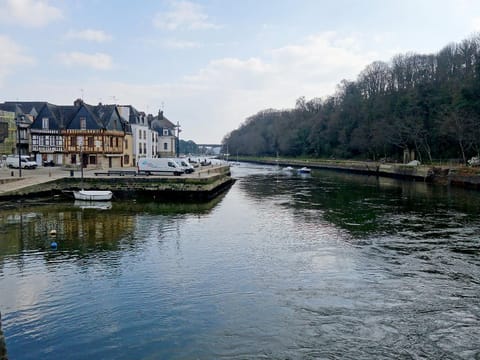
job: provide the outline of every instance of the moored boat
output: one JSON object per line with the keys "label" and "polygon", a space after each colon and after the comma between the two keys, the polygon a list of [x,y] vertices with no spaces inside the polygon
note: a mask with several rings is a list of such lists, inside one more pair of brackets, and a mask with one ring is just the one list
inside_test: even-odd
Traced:
{"label": "moored boat", "polygon": [[298,173],[305,174],[311,173],[311,169],[306,167],[301,167],[303,168],[298,169]]}
{"label": "moored boat", "polygon": [[113,194],[111,191],[107,190],[81,190],[77,191],[73,191],[75,200],[97,201],[107,201],[111,200]]}

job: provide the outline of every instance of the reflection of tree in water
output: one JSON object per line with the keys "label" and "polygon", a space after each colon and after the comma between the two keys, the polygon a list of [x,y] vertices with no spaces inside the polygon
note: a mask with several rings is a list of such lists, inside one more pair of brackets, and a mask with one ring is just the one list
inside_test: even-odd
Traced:
{"label": "reflection of tree in water", "polygon": [[[363,236],[367,233],[396,233],[410,226],[418,226],[418,221],[429,227],[440,226],[451,218],[451,210],[474,215],[480,208],[479,193],[466,191],[462,189],[454,189],[418,182],[326,171],[316,171],[312,177],[303,178],[298,176],[254,175],[242,179],[237,183],[247,196],[259,202],[271,201],[272,205],[292,209],[294,216],[301,217],[302,222],[318,223],[319,219],[325,220],[355,235]],[[442,220],[433,222],[432,217]]]}

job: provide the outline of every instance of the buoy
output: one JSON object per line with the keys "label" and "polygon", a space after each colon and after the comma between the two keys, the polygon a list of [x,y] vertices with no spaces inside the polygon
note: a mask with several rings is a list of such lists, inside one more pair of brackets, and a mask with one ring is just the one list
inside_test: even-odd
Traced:
{"label": "buoy", "polygon": [[51,248],[53,249],[57,249],[58,244],[56,244],[58,243],[54,241],[52,242],[51,243]]}
{"label": "buoy", "polygon": [[54,229],[53,229],[51,230],[50,231],[50,235],[55,236],[57,233],[58,232]]}

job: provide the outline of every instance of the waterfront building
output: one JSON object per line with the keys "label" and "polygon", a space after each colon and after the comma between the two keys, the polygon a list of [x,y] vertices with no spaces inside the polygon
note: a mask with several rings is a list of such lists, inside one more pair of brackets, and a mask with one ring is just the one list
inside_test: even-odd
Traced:
{"label": "waterfront building", "polygon": [[64,151],[62,130],[69,118],[72,111],[71,107],[61,106],[45,103],[40,110],[35,119],[30,127],[31,145],[30,149],[38,165],[46,162],[52,162],[59,165],[64,163]]}
{"label": "waterfront building", "polygon": [[118,105],[119,112],[124,120],[127,122],[131,129],[132,141],[132,165],[137,165],[139,158],[147,158],[156,157],[158,145],[158,134],[150,128],[151,117],[142,112],[139,111],[130,105]]}
{"label": "waterfront building", "polygon": [[178,155],[178,138],[179,126],[174,124],[164,116],[162,110],[155,116],[139,111],[130,105],[104,105],[100,103],[95,106],[84,103],[82,99],[77,99],[73,105],[56,105],[46,102],[5,102],[0,105],[0,155],[16,154],[17,153],[32,155],[38,165],[52,163],[56,165],[75,166],[106,168],[135,166],[141,157],[169,157]]}
{"label": "waterfront building", "polygon": [[176,136],[175,131],[177,127],[169,120],[164,116],[163,111],[159,111],[158,115],[152,119],[151,125],[152,129],[158,133],[159,139],[159,145],[157,155],[160,157],[174,157],[178,155],[178,136]]}
{"label": "waterfront building", "polygon": [[2,111],[2,115],[0,121],[0,152],[2,155],[15,154],[30,155],[30,143],[31,141],[29,128],[32,124],[33,120],[37,113],[37,109],[45,103],[38,102],[6,102],[1,104],[0,105],[0,111]]}
{"label": "waterfront building", "polygon": [[15,121],[15,113],[8,111],[0,110],[0,155],[5,156],[16,153],[16,135],[17,131]]}

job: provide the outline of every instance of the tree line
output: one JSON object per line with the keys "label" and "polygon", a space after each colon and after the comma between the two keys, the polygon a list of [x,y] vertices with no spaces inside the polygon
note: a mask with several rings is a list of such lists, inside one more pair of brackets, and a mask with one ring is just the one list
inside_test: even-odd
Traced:
{"label": "tree line", "polygon": [[256,156],[306,156],[326,158],[370,159],[374,160],[387,159],[401,161],[405,152],[414,151],[417,159],[423,162],[432,162],[436,160],[459,159],[464,163],[471,157],[480,153],[480,34],[476,34],[458,43],[451,43],[435,54],[426,55],[411,53],[395,55],[390,62],[375,61],[367,66],[358,76],[356,81],[342,80],[332,96],[307,100],[304,96],[297,99],[295,108],[283,110],[267,109],[247,118],[239,128],[226,135],[222,142],[225,151],[234,154]]}

